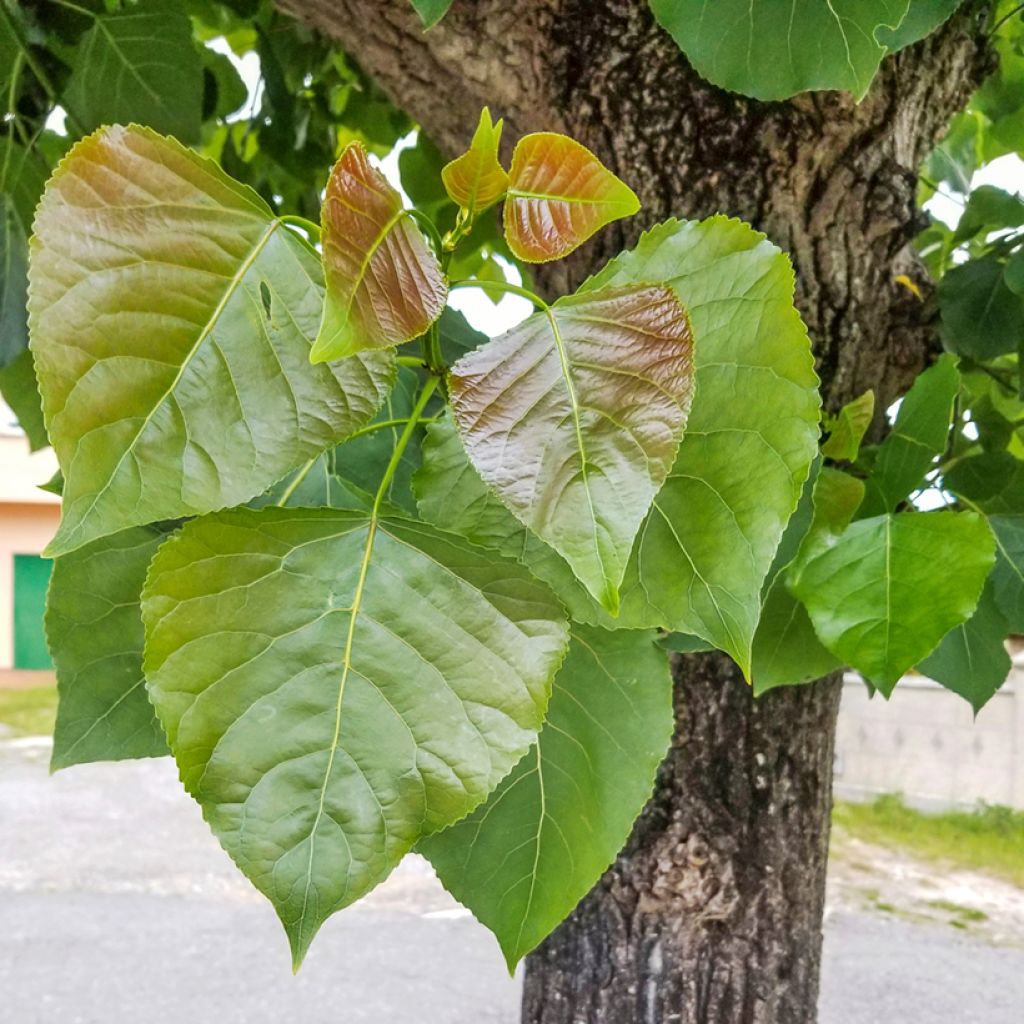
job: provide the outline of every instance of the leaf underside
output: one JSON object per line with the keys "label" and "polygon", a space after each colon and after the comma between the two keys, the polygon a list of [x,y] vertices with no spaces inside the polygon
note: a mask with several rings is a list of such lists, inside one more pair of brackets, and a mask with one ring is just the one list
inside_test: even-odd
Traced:
{"label": "leaf underside", "polygon": [[332,171],[322,209],[322,248],[327,291],[323,314],[312,355],[314,361],[335,360],[366,350],[390,348],[420,337],[440,315],[445,305],[447,288],[438,260],[409,214],[403,210],[401,197],[380,171],[370,165],[365,147],[355,141],[346,148]]}
{"label": "leaf underside", "polygon": [[614,614],[618,604],[618,589],[636,533],[675,457],[693,391],[693,341],[687,316],[671,288],[631,286],[596,290],[562,300],[461,359],[451,370],[452,412],[470,458],[483,479],[529,529],[563,556],[593,596]]}
{"label": "leaf underside", "polygon": [[283,923],[297,964],[323,921],[379,883],[419,839],[472,811],[525,753],[539,729],[568,636],[562,612],[549,593],[515,562],[495,559],[454,536],[413,521],[322,509],[269,509],[222,513],[191,522],[157,553],[143,595],[147,685],[188,791],[196,798],[217,838],[256,887],[270,898]]}
{"label": "leaf underside", "polygon": [[140,127],[113,127],[80,141],[57,169],[37,213],[30,257],[30,335],[49,433],[66,480],[61,526],[48,551],[59,555],[127,527],[203,513],[249,500],[300,463],[343,438],[371,417],[394,377],[391,354],[368,354],[329,368],[309,366],[309,354],[322,303],[321,271],[315,254],[276,219],[258,196],[179,144]]}

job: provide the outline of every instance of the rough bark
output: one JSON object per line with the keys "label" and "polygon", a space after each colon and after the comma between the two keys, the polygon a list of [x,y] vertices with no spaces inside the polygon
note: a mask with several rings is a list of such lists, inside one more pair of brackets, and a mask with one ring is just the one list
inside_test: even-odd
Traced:
{"label": "rough bark", "polygon": [[[904,272],[928,291],[908,243],[919,228],[914,199],[916,167],[989,66],[981,25],[987,4],[969,3],[938,34],[887,62],[867,98],[859,105],[843,94],[821,93],[769,105],[722,92],[699,79],[652,19],[644,0],[458,0],[441,26],[424,35],[406,0],[279,0],[281,5],[338,40],[450,155],[464,147],[484,103],[507,119],[506,141],[531,130],[564,130],[587,144],[636,189],[645,206],[641,215],[602,234],[563,264],[542,270],[540,284],[549,291],[566,290],[649,226],[669,216],[702,217],[719,211],[747,219],[791,253],[798,274],[798,303],[811,331],[827,407],[834,408],[870,387],[881,412],[933,356],[937,347],[931,308],[894,280]],[[618,861],[567,922],[528,960],[523,1019],[531,1024],[808,1024],[815,1019],[838,681],[834,679],[753,699],[729,659],[715,655],[681,658],[674,664],[678,730],[654,797]]]}

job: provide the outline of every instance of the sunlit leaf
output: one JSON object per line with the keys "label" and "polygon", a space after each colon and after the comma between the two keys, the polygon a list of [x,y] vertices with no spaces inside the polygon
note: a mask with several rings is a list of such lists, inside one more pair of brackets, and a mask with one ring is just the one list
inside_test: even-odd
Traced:
{"label": "sunlit leaf", "polygon": [[468,454],[484,481],[528,528],[563,556],[590,592],[614,615],[618,606],[618,589],[636,533],[674,460],[693,391],[693,341],[686,313],[669,287],[637,285],[596,290],[563,299],[460,360],[452,369],[450,380],[453,413]]}
{"label": "sunlit leaf", "polygon": [[1011,659],[1005,644],[1009,626],[999,608],[991,581],[986,587],[972,616],[945,636],[937,649],[918,666],[920,672],[967,699],[976,714],[1004,683],[1012,667]]}
{"label": "sunlit leaf", "polygon": [[534,742],[568,638],[558,602],[522,568],[421,523],[354,512],[301,509],[224,512],[193,521],[161,548],[151,567],[143,597],[148,689],[188,790],[196,798],[218,839],[255,886],[269,897],[283,922],[298,964],[323,920],[376,886],[421,837],[461,818],[480,804]]}
{"label": "sunlit leaf", "polygon": [[932,652],[948,632],[972,616],[995,557],[993,534],[984,518],[968,512],[904,513],[860,520],[807,555],[790,577],[790,586],[808,610],[819,639],[839,659],[859,671],[888,696],[902,675]]}
{"label": "sunlit leaf", "polygon": [[499,160],[499,146],[503,124],[501,118],[494,125],[488,108],[484,107],[469,150],[442,168],[442,178],[448,194],[454,202],[471,216],[488,208],[502,198],[509,186],[509,178]]}
{"label": "sunlit leaf", "polygon": [[95,14],[93,25],[84,35],[75,54],[72,73],[61,99],[87,132],[104,124],[138,122],[187,142],[198,142],[203,89],[202,61],[192,37],[191,23],[181,0],[142,0],[117,12]]}
{"label": "sunlit leaf", "polygon": [[137,527],[93,542],[55,560],[47,599],[46,632],[57,675],[59,699],[51,766],[54,770],[79,763],[159,756],[170,752],[145,689],[142,666],[143,634],[140,607],[140,595],[150,561],[167,533],[152,527]]}
{"label": "sunlit leaf", "polygon": [[425,332],[442,313],[448,291],[437,257],[407,211],[403,210],[401,197],[380,171],[370,165],[365,148],[356,141],[347,147],[332,171],[322,210],[322,244],[327,291],[323,316],[312,354],[313,362],[335,360],[364,350],[388,348],[412,340]]}
{"label": "sunlit leaf", "polygon": [[330,367],[311,367],[308,355],[323,301],[319,262],[307,245],[283,226],[255,194],[177,143],[136,127],[106,129],[78,143],[56,172],[41,203],[30,248],[30,334],[50,436],[66,479],[61,527],[49,550],[57,555],[130,526],[200,514],[253,498],[294,467],[344,438],[373,414],[393,377],[393,356],[373,353]]}
{"label": "sunlit leaf", "polygon": [[[656,625],[700,636],[730,654],[749,671],[751,643],[760,613],[760,590],[817,451],[819,402],[808,336],[793,303],[794,274],[787,258],[761,235],[737,221],[716,217],[703,222],[667,222],[643,236],[636,250],[615,258],[586,288],[657,279],[671,285],[689,312],[695,337],[696,388],[693,405],[675,464],[641,530],[623,581],[620,621],[629,626]],[[578,601],[568,604],[574,616],[592,621]]]}
{"label": "sunlit leaf", "polygon": [[845,89],[859,98],[865,94],[887,50],[876,38],[882,28],[898,28],[909,10],[909,0],[714,0],[649,0],[657,21],[666,28],[699,74],[717,86],[764,100],[780,100],[808,90]]}
{"label": "sunlit leaf", "polygon": [[831,459],[852,462],[857,459],[863,438],[872,421],[875,403],[873,391],[868,391],[842,407],[834,417],[826,417],[823,428],[830,434],[822,446],[822,453]]}
{"label": "sunlit leaf", "polygon": [[948,354],[941,357],[936,364],[917,377],[911,389],[903,399],[893,428],[878,450],[867,486],[862,518],[893,510],[915,490],[922,486],[925,474],[947,445],[954,403],[960,384],[955,358]]}
{"label": "sunlit leaf", "polygon": [[511,969],[570,913],[623,848],[634,822],[651,794],[658,765],[664,756],[673,730],[672,691],[666,655],[657,649],[649,632],[574,627],[568,656],[554,683],[548,715],[537,743],[485,803],[468,818],[420,844],[447,889],[496,935]]}
{"label": "sunlit leaf", "polygon": [[518,259],[532,263],[551,261],[566,256],[609,222],[635,214],[640,208],[639,200],[630,188],[603,165],[597,157],[578,142],[561,134],[545,132],[528,135],[520,139],[514,151],[504,212],[505,235],[511,250]]}

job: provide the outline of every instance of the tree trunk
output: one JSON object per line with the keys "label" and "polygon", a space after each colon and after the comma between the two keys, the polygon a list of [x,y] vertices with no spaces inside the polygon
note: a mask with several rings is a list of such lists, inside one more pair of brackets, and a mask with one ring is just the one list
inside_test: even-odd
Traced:
{"label": "tree trunk", "polygon": [[817,998],[835,723],[840,691],[838,677],[754,701],[737,667],[724,655],[681,657],[675,665],[677,733],[670,753],[661,769],[657,789],[618,862],[568,920],[527,962],[523,1020],[548,1024],[607,1022],[662,1024],[709,1022],[812,1022]]}
{"label": "tree trunk", "polygon": [[[826,406],[833,409],[869,388],[876,390],[878,417],[937,352],[933,307],[894,280],[905,273],[928,295],[928,282],[909,245],[920,226],[915,205],[916,170],[950,117],[967,99],[989,65],[983,27],[988,4],[969,2],[939,33],[887,62],[861,105],[844,95],[821,92],[770,105],[723,92],[700,80],[652,18],[646,0],[457,0],[440,26],[424,34],[407,0],[279,0],[280,5],[339,41],[400,105],[452,156],[465,147],[483,104],[507,120],[506,144],[528,130],[562,130],[584,142],[636,190],[645,207],[638,217],[607,230],[563,263],[539,269],[540,286],[549,291],[566,291],[651,225],[670,216],[702,217],[721,211],[748,220],[790,253],[797,271],[799,305],[812,335]],[[753,699],[733,664],[722,655],[680,657],[675,663],[677,733],[653,798],[619,860],[563,926],[527,962],[523,1020],[531,1024],[805,1024],[815,1021],[838,683],[833,679]]]}

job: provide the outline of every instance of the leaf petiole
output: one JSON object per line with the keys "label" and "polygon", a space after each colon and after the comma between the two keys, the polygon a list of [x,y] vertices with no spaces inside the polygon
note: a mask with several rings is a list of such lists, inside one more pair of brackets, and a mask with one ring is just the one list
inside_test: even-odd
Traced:
{"label": "leaf petiole", "polygon": [[319,243],[321,236],[321,226],[306,218],[296,215],[284,215],[279,218],[281,223],[297,227],[305,231],[310,235],[310,239],[314,244]]}
{"label": "leaf petiole", "polygon": [[453,282],[449,286],[451,291],[462,288],[476,288],[502,291],[528,299],[539,309],[548,310],[550,305],[529,289],[509,282],[489,281],[484,282],[474,279],[466,279]]}
{"label": "leaf petiole", "polygon": [[430,376],[425,383],[387,465],[376,493],[371,511],[371,520],[375,523],[383,500],[401,460],[402,455],[420,420],[421,415],[439,382],[439,377]]}

